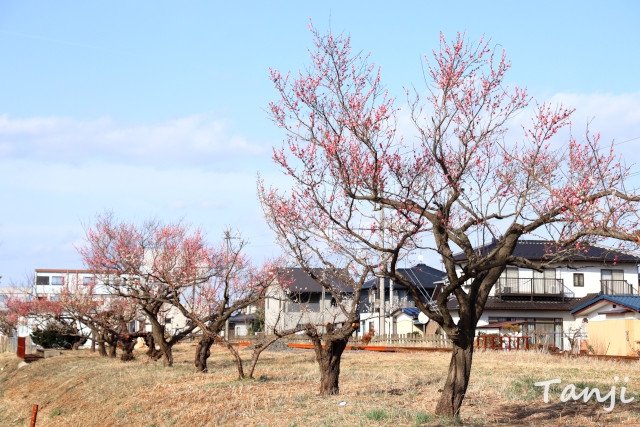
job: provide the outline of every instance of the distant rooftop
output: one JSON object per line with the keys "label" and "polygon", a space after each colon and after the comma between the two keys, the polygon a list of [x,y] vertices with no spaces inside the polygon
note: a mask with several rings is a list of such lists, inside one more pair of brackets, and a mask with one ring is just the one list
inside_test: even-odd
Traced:
{"label": "distant rooftop", "polygon": [[[443,271],[437,269],[421,263],[413,267],[409,268],[400,268],[396,271],[406,277],[412,284],[418,288],[427,289],[433,289],[436,287],[436,283],[442,281],[445,275]],[[380,279],[376,278],[369,281],[363,286],[363,289],[367,289],[378,285]],[[393,284],[400,289],[404,287],[398,284]],[[389,284],[389,279],[385,279],[385,286]]]}
{"label": "distant rooftop", "polygon": [[[569,256],[572,261],[596,261],[619,262],[640,262],[640,257],[627,252],[598,245],[583,245],[579,250],[575,248]],[[543,260],[552,259],[558,252],[558,248],[554,241],[538,240],[520,240],[514,251],[513,256],[533,260]],[[473,250],[479,254],[488,254],[495,248],[496,242],[494,241]],[[467,259],[466,255],[462,252],[454,255],[454,259],[458,261],[463,261]]]}

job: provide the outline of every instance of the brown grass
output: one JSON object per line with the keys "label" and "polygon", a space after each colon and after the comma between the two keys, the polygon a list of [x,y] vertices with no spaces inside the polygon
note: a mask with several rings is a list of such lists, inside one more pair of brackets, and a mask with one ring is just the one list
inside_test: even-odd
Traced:
{"label": "brown grass", "polygon": [[[278,425],[450,425],[452,420],[435,418],[432,414],[448,365],[449,353],[378,353],[359,351],[346,352],[343,359],[341,379],[341,396],[318,397],[319,376],[312,352],[303,350],[290,353],[264,352],[256,371],[257,380],[237,380],[235,367],[228,352],[221,348],[215,348],[209,363],[211,374],[193,373],[192,360],[195,346],[187,343],[177,347],[174,368],[165,368],[140,354],[135,362],[124,363],[85,352],[65,352],[62,356],[39,361],[18,369],[19,360],[13,355],[0,355],[0,425],[28,425],[33,404],[39,404],[38,426],[137,425]],[[462,423],[472,425],[599,425],[603,424],[640,425],[640,365],[633,363],[561,358],[535,353],[510,353],[476,352],[470,388],[461,413]],[[544,403],[541,388],[533,386],[533,382],[559,378],[563,381],[560,389],[570,382],[577,384],[579,392],[584,386],[597,387],[605,393],[609,391],[616,375],[629,378],[627,397],[633,395],[637,400],[629,404],[620,404],[618,392],[616,406],[611,413],[604,411],[602,403],[560,402],[558,390],[552,393],[549,403]]]}

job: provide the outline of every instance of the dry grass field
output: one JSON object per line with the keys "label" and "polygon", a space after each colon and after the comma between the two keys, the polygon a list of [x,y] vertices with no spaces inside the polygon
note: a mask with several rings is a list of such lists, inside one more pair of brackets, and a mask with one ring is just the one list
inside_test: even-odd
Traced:
{"label": "dry grass field", "polygon": [[[260,425],[288,426],[331,425],[452,425],[454,420],[435,418],[433,412],[449,359],[449,353],[379,353],[350,350],[344,354],[341,377],[341,396],[318,397],[318,370],[311,351],[265,352],[256,368],[256,380],[237,380],[235,368],[228,351],[215,347],[209,363],[211,373],[194,374],[192,364],[194,345],[187,342],[177,347],[175,367],[167,368],[140,355],[136,361],[124,363],[87,352],[66,352],[60,357],[43,360],[18,368],[19,361],[14,355],[0,354],[0,426],[28,425],[33,405],[40,405],[37,426],[108,426],[133,425],[137,426]],[[640,425],[640,365],[633,363],[564,358],[535,353],[516,353],[476,352],[471,384],[461,415],[461,423],[467,425]],[[598,387],[604,394],[610,391],[615,376],[621,377],[618,386],[624,385],[622,378],[629,377],[627,397],[636,397],[632,403],[622,404],[616,391],[616,406],[610,413],[604,410],[605,403],[560,402],[560,392],[567,383],[574,383],[579,391],[586,387]],[[533,382],[561,378],[563,383],[551,390],[549,403],[544,402],[542,388],[533,386]],[[241,353],[248,359],[250,352],[245,350]]]}

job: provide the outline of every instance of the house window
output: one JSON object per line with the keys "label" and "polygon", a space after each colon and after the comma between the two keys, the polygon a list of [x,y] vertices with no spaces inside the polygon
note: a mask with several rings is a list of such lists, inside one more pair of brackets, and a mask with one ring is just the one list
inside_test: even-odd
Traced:
{"label": "house window", "polygon": [[49,276],[38,276],[36,279],[36,284],[41,286],[48,285],[49,285],[50,280]]}
{"label": "house window", "polygon": [[584,287],[584,274],[582,273],[574,273],[573,276],[573,283],[574,287]]}
{"label": "house window", "polygon": [[557,286],[556,275],[556,270],[552,268],[550,269],[546,269],[541,272],[534,270],[533,275],[533,294],[556,294],[560,290]]}
{"label": "house window", "polygon": [[501,292],[506,293],[517,293],[519,286],[519,271],[518,267],[508,266],[505,270],[501,275],[499,280]]}
{"label": "house window", "polygon": [[628,283],[624,279],[624,270],[601,269],[601,288],[603,293],[609,295],[625,295],[632,294],[633,291]]}
{"label": "house window", "polygon": [[624,270],[620,270],[602,269],[601,272],[601,280],[614,281],[620,281],[624,280]]}
{"label": "house window", "polygon": [[83,280],[83,285],[88,285],[92,283],[92,277],[84,277]]}
{"label": "house window", "polygon": [[55,276],[51,277],[51,284],[54,285],[63,285],[64,283],[64,277],[62,276]]}

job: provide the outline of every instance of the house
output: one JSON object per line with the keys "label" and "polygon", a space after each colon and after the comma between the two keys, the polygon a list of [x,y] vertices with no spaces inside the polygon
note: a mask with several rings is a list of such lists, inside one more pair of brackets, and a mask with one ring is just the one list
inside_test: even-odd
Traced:
{"label": "house", "polygon": [[[435,333],[436,325],[419,316],[419,311],[413,298],[406,287],[390,280],[376,278],[366,283],[363,287],[360,299],[360,327],[357,336],[364,336],[372,330],[378,335],[401,334],[414,334]],[[428,302],[436,296],[443,282],[444,272],[419,262],[416,266],[409,268],[401,268],[397,271],[409,280],[417,289],[423,302]]]}
{"label": "house", "polygon": [[101,295],[108,295],[109,293],[106,287],[100,283],[96,283],[95,272],[91,270],[50,269],[36,269],[34,273],[34,279],[32,295],[37,298],[45,297],[54,300],[58,298],[65,285],[73,287],[78,286],[88,286],[95,283],[94,293]]}
{"label": "house", "polygon": [[[245,336],[254,334],[258,332],[264,332],[261,330],[254,330],[256,329],[256,323],[260,323],[259,314],[260,308],[256,305],[250,305],[240,310],[239,313],[229,317],[227,329],[229,338]],[[258,326],[257,329],[261,329]]]}
{"label": "house", "polygon": [[[320,325],[331,323],[339,324],[346,321],[346,317],[329,290],[316,281],[301,268],[291,268],[286,271],[283,281],[287,283],[273,284],[267,291],[265,301],[265,331],[269,333],[275,329],[281,331],[291,329],[309,323]],[[312,270],[316,276],[321,277],[347,301],[346,307],[350,308],[350,302],[349,298],[353,291],[351,287],[327,269],[316,268]]]}
{"label": "house", "polygon": [[[564,261],[555,263],[541,272],[530,269],[508,266],[490,293],[483,313],[478,322],[477,330],[482,331],[483,327],[497,322],[517,324],[522,333],[533,338],[533,344],[554,346],[561,350],[570,350],[570,344],[567,337],[577,328],[582,327],[581,320],[577,320],[573,312],[601,295],[615,296],[630,295],[638,295],[638,265],[640,258],[632,254],[598,245],[590,245],[582,248]],[[556,250],[553,242],[540,240],[521,240],[515,248],[514,256],[534,261],[552,260]],[[447,304],[453,318],[457,321],[457,301],[453,299]],[[490,252],[495,245],[493,242],[475,250]],[[466,258],[465,254],[458,254],[454,257],[463,265]]]}
{"label": "house", "polygon": [[576,319],[576,326],[580,326],[580,337],[582,341],[581,350],[586,351],[592,350],[598,354],[625,356],[636,356],[640,349],[640,295],[608,295],[604,294],[598,296],[574,309],[570,312]]}

